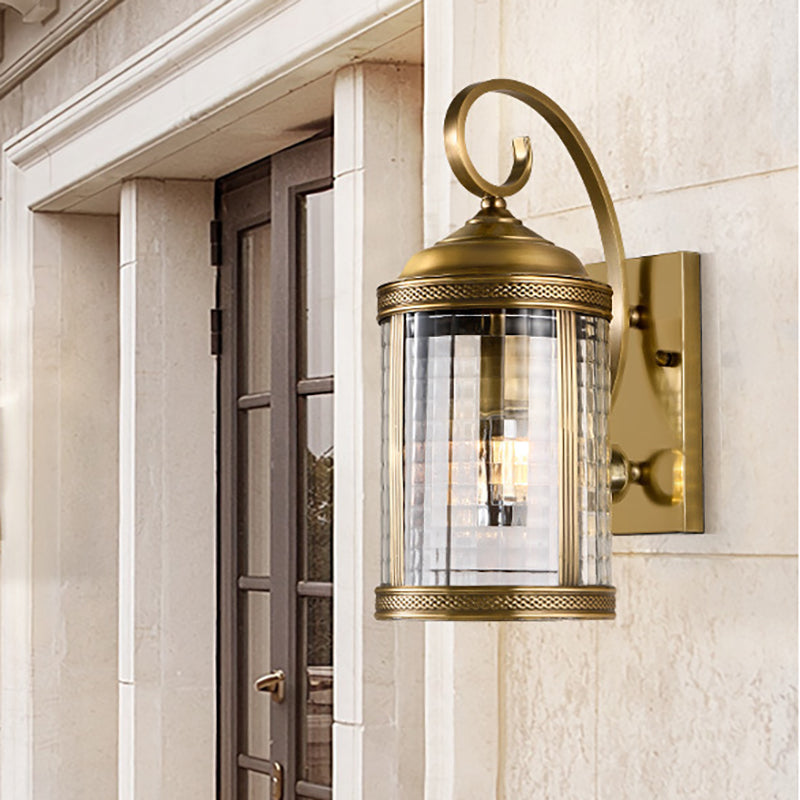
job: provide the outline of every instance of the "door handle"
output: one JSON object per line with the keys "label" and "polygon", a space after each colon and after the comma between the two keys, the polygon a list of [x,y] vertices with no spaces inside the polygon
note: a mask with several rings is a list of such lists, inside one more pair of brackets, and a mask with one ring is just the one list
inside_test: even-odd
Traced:
{"label": "door handle", "polygon": [[271,796],[272,800],[283,800],[283,785],[284,781],[282,765],[278,762],[273,762],[271,774]]}
{"label": "door handle", "polygon": [[284,671],[279,669],[257,678],[254,684],[254,688],[258,691],[267,692],[271,693],[273,702],[280,703],[284,700],[285,692],[285,675]]}

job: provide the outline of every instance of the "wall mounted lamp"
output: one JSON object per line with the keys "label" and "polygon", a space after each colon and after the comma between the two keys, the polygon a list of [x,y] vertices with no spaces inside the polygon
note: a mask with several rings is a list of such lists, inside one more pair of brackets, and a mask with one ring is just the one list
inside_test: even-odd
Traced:
{"label": "wall mounted lamp", "polygon": [[[480,211],[460,229],[409,259],[399,279],[378,288],[378,311],[383,347],[383,486],[382,577],[376,595],[376,618],[469,619],[614,618],[616,589],[611,585],[611,534],[703,531],[701,430],[699,256],[689,252],[625,260],[616,213],[598,165],[576,126],[551,99],[527,84],[499,78],[467,87],[454,98],[444,119],[445,148],[451,168],[465,189],[482,198]],[[465,148],[465,122],[471,105],[486,92],[499,92],[528,104],[548,122],[564,144],[582,177],[598,222],[606,263],[585,267],[575,255],[538,236],[510,214],[503,198],[520,190],[529,178],[533,158],[527,137],[513,140],[513,166],[506,182],[496,186],[479,175]]]}

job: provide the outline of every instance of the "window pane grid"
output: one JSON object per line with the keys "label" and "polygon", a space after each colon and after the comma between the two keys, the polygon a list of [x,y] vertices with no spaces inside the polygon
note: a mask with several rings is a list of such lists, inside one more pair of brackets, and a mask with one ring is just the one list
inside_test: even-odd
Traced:
{"label": "window pane grid", "polygon": [[[224,178],[216,186],[223,241],[218,304],[222,310],[221,411],[220,469],[222,490],[220,533],[226,543],[221,549],[225,629],[220,635],[221,691],[220,789],[225,800],[252,800],[268,796],[274,761],[283,765],[286,796],[330,799],[330,703],[332,668],[324,647],[332,638],[331,530],[332,526],[333,282],[332,201],[329,142],[317,142],[275,157],[234,185]],[[253,679],[277,668],[286,671],[286,701],[278,706],[268,693],[254,692]],[[305,768],[309,729],[315,762],[323,771],[310,775]],[[307,555],[321,543],[321,555]]]}
{"label": "window pane grid", "polygon": [[256,408],[271,407],[271,395],[268,391],[263,393],[245,394],[238,397],[237,404],[239,410],[244,411]]}
{"label": "window pane grid", "polygon": [[334,393],[334,380],[333,375],[319,378],[298,380],[296,392],[298,396],[303,396]]}
{"label": "window pane grid", "polygon": [[333,583],[330,581],[299,581],[297,587],[297,592],[298,596],[304,596],[309,597],[313,596],[330,597],[333,595]]}
{"label": "window pane grid", "polygon": [[238,580],[238,588],[243,591],[250,591],[269,592],[271,589],[271,582],[268,576],[245,575],[241,575]]}
{"label": "window pane grid", "polygon": [[331,797],[332,769],[332,706],[333,684],[332,649],[333,623],[333,483],[335,474],[333,440],[333,293],[332,190],[328,189],[301,198],[298,207],[300,241],[298,249],[299,284],[298,325],[298,379],[296,385],[298,417],[298,475],[299,571],[296,589],[298,600],[299,683],[298,687],[300,742],[296,791],[297,797],[318,798]]}

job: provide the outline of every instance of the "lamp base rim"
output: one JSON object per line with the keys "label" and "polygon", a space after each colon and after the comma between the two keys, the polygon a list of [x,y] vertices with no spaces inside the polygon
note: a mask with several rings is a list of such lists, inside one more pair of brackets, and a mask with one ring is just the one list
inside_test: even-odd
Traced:
{"label": "lamp base rim", "polygon": [[408,619],[435,620],[482,620],[487,621],[561,619],[615,619],[616,588],[612,586],[546,587],[516,586],[395,586],[383,585],[376,588],[376,603],[375,618],[379,620]]}

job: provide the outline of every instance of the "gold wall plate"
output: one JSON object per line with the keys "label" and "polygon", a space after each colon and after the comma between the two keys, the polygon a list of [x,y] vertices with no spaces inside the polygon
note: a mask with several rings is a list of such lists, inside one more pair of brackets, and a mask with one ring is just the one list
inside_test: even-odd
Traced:
{"label": "gold wall plate", "polygon": [[[625,265],[632,324],[626,329],[627,354],[610,414],[610,445],[633,464],[634,481],[614,498],[612,509],[612,532],[617,535],[674,532],[704,532],[703,494],[700,282],[700,261],[698,253],[677,252],[627,259]],[[591,278],[606,281],[605,263],[586,265]]]}

